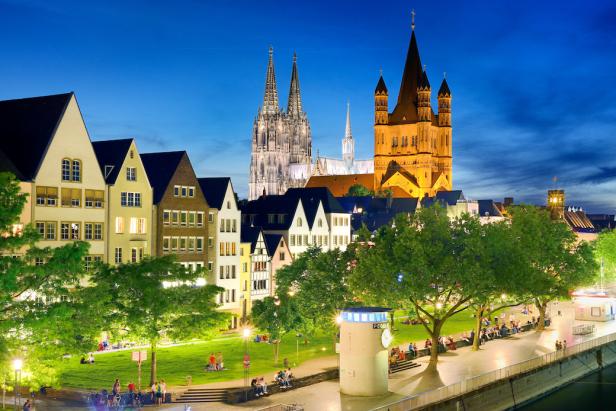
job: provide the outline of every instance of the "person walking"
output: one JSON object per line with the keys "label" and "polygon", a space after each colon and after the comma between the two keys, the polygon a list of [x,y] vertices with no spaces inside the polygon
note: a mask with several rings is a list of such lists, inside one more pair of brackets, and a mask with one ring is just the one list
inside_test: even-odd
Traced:
{"label": "person walking", "polygon": [[156,386],[156,403],[157,405],[161,405],[162,403],[162,388],[160,383],[157,383]]}
{"label": "person walking", "polygon": [[29,399],[24,403],[23,407],[23,411],[30,411],[32,407],[32,404]]}
{"label": "person walking", "polygon": [[167,387],[165,381],[161,379],[160,386],[161,386],[162,396],[162,403],[166,402],[165,401],[167,391]]}

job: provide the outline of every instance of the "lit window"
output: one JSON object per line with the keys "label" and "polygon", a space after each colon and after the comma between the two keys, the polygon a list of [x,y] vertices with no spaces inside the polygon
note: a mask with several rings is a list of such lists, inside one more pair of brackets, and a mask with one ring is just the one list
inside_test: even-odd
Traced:
{"label": "lit window", "polygon": [[68,159],[63,159],[62,162],[61,172],[62,174],[62,181],[71,181],[71,161]]}
{"label": "lit window", "polygon": [[138,223],[137,218],[133,217],[130,218],[130,223],[129,230],[130,234],[136,234],[137,232],[137,225]]}
{"label": "lit window", "polygon": [[136,181],[136,168],[134,167],[127,167],[126,170],[126,179],[129,181]]}
{"label": "lit window", "polygon": [[122,234],[124,231],[124,218],[122,217],[116,217],[115,222],[115,230],[116,234]]}

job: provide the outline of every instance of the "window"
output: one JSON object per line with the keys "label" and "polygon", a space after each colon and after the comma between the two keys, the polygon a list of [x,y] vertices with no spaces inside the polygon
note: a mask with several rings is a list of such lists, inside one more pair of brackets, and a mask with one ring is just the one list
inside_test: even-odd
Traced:
{"label": "window", "polygon": [[220,226],[219,231],[221,232],[225,232],[225,221],[226,221],[225,219],[221,219],[220,224]]}
{"label": "window", "polygon": [[248,263],[244,262],[242,265],[242,271],[245,273],[249,272],[248,271]]}
{"label": "window", "polygon": [[103,240],[103,223],[95,223],[94,226],[94,240]]}
{"label": "window", "polygon": [[278,224],[284,224],[285,220],[285,215],[283,214],[279,214],[278,217]]}
{"label": "window", "polygon": [[174,226],[175,225],[179,224],[179,211],[174,210],[171,214],[171,222]]}
{"label": "window", "polygon": [[115,222],[115,233],[118,234],[122,234],[124,231],[124,218],[122,217],[116,217]]}
{"label": "window", "polygon": [[85,207],[92,208],[102,208],[104,200],[104,190],[85,190]]}
{"label": "window", "polygon": [[189,252],[194,252],[195,250],[195,246],[196,238],[194,237],[188,237],[188,247],[187,247]]}
{"label": "window", "polygon": [[35,226],[40,235],[42,240],[56,240],[56,222],[50,222],[36,221]]}
{"label": "window", "polygon": [[141,207],[141,193],[137,192],[121,192],[121,206],[130,207]]}
{"label": "window", "polygon": [[298,246],[302,246],[302,235],[297,235],[297,244]]}
{"label": "window", "polygon": [[312,244],[315,245],[317,244],[317,237],[318,236],[314,235],[312,237]]}
{"label": "window", "polygon": [[274,214],[268,214],[268,224],[272,224],[276,222],[275,221],[276,215]]}
{"label": "window", "polygon": [[[40,266],[44,265],[45,262],[44,259],[37,257],[35,259],[35,266]],[[41,297],[37,297],[37,299],[39,298]]]}
{"label": "window", "polygon": [[61,165],[61,173],[62,181],[71,181],[71,160],[67,159],[63,159]]}
{"label": "window", "polygon": [[131,261],[132,263],[136,263],[137,262],[137,258],[138,252],[137,248],[131,248]]}
{"label": "window", "polygon": [[78,160],[73,160],[72,163],[72,181],[76,182],[80,182],[81,180],[81,162]]}
{"label": "window", "polygon": [[[204,212],[197,212],[197,222],[196,224],[198,227],[202,227],[203,226],[204,218]],[[213,217],[213,214],[212,215]],[[208,217],[209,219],[209,216]]]}
{"label": "window", "polygon": [[213,212],[209,212],[208,215],[208,222],[212,223],[214,220],[214,214]]}
{"label": "window", "polygon": [[80,240],[80,223],[76,222],[61,222],[61,240]]}
{"label": "window", "polygon": [[181,220],[180,218],[180,223],[182,226],[186,226],[187,224],[188,216],[188,212],[186,211],[181,211],[181,216],[180,214]]}
{"label": "window", "polygon": [[87,240],[93,240],[93,224],[91,223],[85,223],[84,226],[84,239]]}
{"label": "window", "polygon": [[162,243],[163,252],[167,252],[169,251],[170,243],[170,237],[163,237],[163,245]]}
{"label": "window", "polygon": [[208,270],[209,271],[211,272],[213,267],[213,263],[212,261],[208,261],[208,266],[207,264]]}
{"label": "window", "polygon": [[219,246],[219,251],[221,256],[225,255],[225,245],[222,241]]}
{"label": "window", "polygon": [[179,237],[172,237],[171,240],[171,247],[172,251],[178,251],[178,249]]}
{"label": "window", "polygon": [[136,168],[134,167],[127,167],[126,170],[126,177],[127,181],[136,181]]}
{"label": "window", "polygon": [[130,220],[129,230],[130,234],[136,234],[137,232],[137,218],[135,217],[131,217]]}
{"label": "window", "polygon": [[201,252],[203,251],[203,247],[204,237],[196,237],[196,250],[197,252]]}
{"label": "window", "polygon": [[176,186],[178,185],[174,186],[174,197],[179,197],[180,195],[180,186]]}
{"label": "window", "polygon": [[137,225],[137,233],[140,234],[146,234],[147,228],[146,218],[138,218]]}
{"label": "window", "polygon": [[323,226],[322,222],[323,223],[321,218],[319,218],[318,221],[318,227],[322,227]]}
{"label": "window", "polygon": [[179,247],[180,251],[186,251],[186,249],[187,237],[180,237],[179,243]]}
{"label": "window", "polygon": [[226,230],[224,231],[229,232],[231,232],[231,220],[227,219],[226,221],[225,219],[225,226]]}
{"label": "window", "polygon": [[309,239],[308,235],[304,235],[304,245],[307,246],[309,245]]}
{"label": "window", "polygon": [[47,187],[41,186],[36,188],[36,204],[42,206],[56,206],[58,197],[58,191],[57,187]]}
{"label": "window", "polygon": [[208,248],[214,247],[213,246],[213,237],[208,237]]}
{"label": "window", "polygon": [[225,267],[221,266],[219,268],[219,277],[220,279],[224,279],[224,268]]}
{"label": "window", "polygon": [[236,278],[236,267],[237,266],[233,265],[231,267],[231,278],[234,279]]}
{"label": "window", "polygon": [[169,225],[170,223],[170,210],[164,210],[163,213],[163,224],[165,225]]}
{"label": "window", "polygon": [[195,187],[191,186],[189,187],[188,188],[188,197],[193,198],[195,194]]}
{"label": "window", "polygon": [[225,277],[226,279],[230,279],[230,268],[229,266],[225,266]]}
{"label": "window", "polygon": [[80,207],[81,201],[81,189],[62,188],[61,193],[61,203],[63,207]]}
{"label": "window", "polygon": [[296,241],[295,236],[293,233],[291,236],[290,234],[290,244],[291,246],[295,246]]}
{"label": "window", "polygon": [[302,227],[303,222],[300,216],[299,218],[298,216],[297,220],[297,224],[296,222],[297,227]]}
{"label": "window", "polygon": [[84,257],[85,269],[86,271],[90,271],[92,269],[94,264],[102,261],[102,256],[96,255],[93,256],[89,255]]}
{"label": "window", "polygon": [[286,256],[285,257],[285,253],[284,251],[280,251],[279,256],[280,261],[284,261]]}
{"label": "window", "polygon": [[235,302],[235,289],[232,289],[231,292],[232,293],[231,296],[232,294],[231,301],[234,302]]}
{"label": "window", "polygon": [[235,256],[236,254],[236,243],[234,242],[232,243],[231,244],[231,255]]}
{"label": "window", "polygon": [[196,212],[194,211],[190,211],[188,215],[188,225],[191,226],[195,226],[196,218]]}

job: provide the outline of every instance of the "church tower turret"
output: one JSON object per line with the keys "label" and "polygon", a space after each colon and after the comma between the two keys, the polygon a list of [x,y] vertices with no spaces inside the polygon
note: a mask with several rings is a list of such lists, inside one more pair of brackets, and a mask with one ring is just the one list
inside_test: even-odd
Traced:
{"label": "church tower turret", "polygon": [[353,168],[354,156],[354,141],[352,136],[350,118],[350,103],[347,103],[346,125],[345,130],[345,136],[342,142],[343,160],[347,169],[347,171],[352,172]]}
{"label": "church tower turret", "polygon": [[381,74],[375,90],[374,98],[375,102],[375,125],[388,123],[388,91],[383,78]]}
{"label": "church tower turret", "polygon": [[438,94],[438,111],[439,127],[451,127],[451,93],[447,82],[445,78],[444,78],[439,89]]}
{"label": "church tower turret", "polygon": [[273,57],[273,47],[269,47],[269,58],[267,70],[266,75],[266,82],[265,87],[264,100],[262,109],[262,113],[266,115],[269,114],[276,114],[280,112],[278,96],[276,83],[274,66]]}
{"label": "church tower turret", "polygon": [[421,79],[418,86],[418,116],[419,122],[430,122],[432,113],[431,106],[431,87],[427,75],[426,71],[424,70],[421,76]]}

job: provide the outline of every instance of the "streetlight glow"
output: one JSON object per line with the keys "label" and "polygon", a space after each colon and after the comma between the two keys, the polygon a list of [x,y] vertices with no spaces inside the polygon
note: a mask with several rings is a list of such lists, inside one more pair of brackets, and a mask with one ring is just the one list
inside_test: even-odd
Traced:
{"label": "streetlight glow", "polygon": [[507,295],[503,293],[502,295],[501,293],[501,299],[504,299],[502,300],[506,299]]}
{"label": "streetlight glow", "polygon": [[341,324],[343,320],[342,316],[340,315],[339,314],[336,318],[336,322],[337,324]]}
{"label": "streetlight glow", "polygon": [[436,309],[440,309],[439,310],[443,307],[443,304],[439,302],[437,303],[436,304]]}
{"label": "streetlight glow", "polygon": [[18,358],[16,359],[14,359],[12,365],[14,370],[17,371],[21,371],[21,370],[23,366],[23,360]]}
{"label": "streetlight glow", "polygon": [[243,331],[243,337],[245,338],[249,338],[251,334],[251,329],[249,328],[244,328]]}

